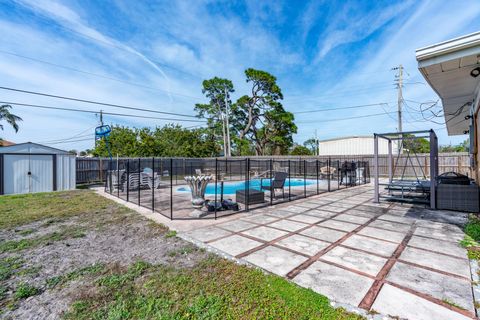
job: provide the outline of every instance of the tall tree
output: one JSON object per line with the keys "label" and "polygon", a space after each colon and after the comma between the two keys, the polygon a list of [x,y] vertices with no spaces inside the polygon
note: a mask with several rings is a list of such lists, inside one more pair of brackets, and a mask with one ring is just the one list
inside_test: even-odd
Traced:
{"label": "tall tree", "polygon": [[265,71],[250,68],[245,71],[247,83],[251,83],[251,95],[246,95],[239,98],[233,109],[238,137],[240,141],[246,138],[254,142],[255,151],[257,155],[274,154],[286,153],[293,143],[293,139],[292,135],[297,132],[293,114],[284,109],[280,101],[284,98],[280,88],[276,82],[276,77]]}
{"label": "tall tree", "polygon": [[[0,121],[5,121],[12,126],[16,133],[17,131],[18,133],[19,127],[18,122],[22,121],[22,118],[11,113],[9,110],[13,108],[9,105],[1,105],[0,108]],[[2,124],[0,124],[0,129],[3,130],[4,128]]]}
{"label": "tall tree", "polygon": [[229,122],[228,110],[232,103],[231,102],[230,94],[234,92],[234,88],[233,84],[230,80],[216,77],[208,80],[204,80],[202,84],[202,92],[209,100],[209,104],[196,104],[195,109],[198,117],[207,118],[207,123],[209,127],[214,133],[221,132],[224,155],[230,155],[230,138],[231,134]]}
{"label": "tall tree", "polygon": [[317,147],[318,149],[317,139],[313,138],[311,138],[304,141],[303,146],[304,146],[310,150],[312,154],[317,154]]}

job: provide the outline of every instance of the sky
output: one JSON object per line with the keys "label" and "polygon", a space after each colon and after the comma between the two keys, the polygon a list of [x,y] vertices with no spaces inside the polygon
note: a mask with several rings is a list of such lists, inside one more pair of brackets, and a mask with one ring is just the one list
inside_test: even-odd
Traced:
{"label": "sky", "polygon": [[[84,0],[80,1],[0,0],[0,87],[11,88],[156,111],[148,112],[35,95],[0,89],[0,102],[12,102],[13,112],[23,118],[18,134],[6,125],[0,137],[17,143],[31,141],[67,150],[92,148],[94,144],[94,129],[100,122],[97,114],[37,108],[18,105],[27,104],[134,115],[148,118],[137,118],[104,114],[104,123],[135,127],[153,127],[175,122],[186,127],[200,126],[204,123],[194,117],[194,104],[207,102],[201,91],[201,81],[216,76],[232,80],[235,87],[234,100],[250,91],[243,72],[249,67],[264,70],[276,76],[284,95],[283,104],[286,110],[294,113],[298,131],[293,140],[300,143],[316,135],[319,139],[397,131],[397,92],[394,67],[403,64],[405,72],[404,101],[403,131],[435,128],[441,144],[460,143],[467,136],[448,136],[440,118],[435,123],[424,120],[418,111],[419,103],[438,100],[437,96],[419,73],[415,55],[416,49],[480,30],[480,1],[466,0],[460,5],[455,1],[175,1]],[[357,108],[341,109],[349,106],[363,106]]]}

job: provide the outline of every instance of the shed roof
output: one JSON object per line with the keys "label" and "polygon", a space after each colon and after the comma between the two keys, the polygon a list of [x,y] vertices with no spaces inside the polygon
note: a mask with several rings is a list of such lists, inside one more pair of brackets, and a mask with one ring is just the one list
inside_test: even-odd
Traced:
{"label": "shed roof", "polygon": [[361,135],[359,136],[349,136],[333,138],[329,139],[321,140],[317,141],[320,143],[321,142],[338,141],[341,140],[345,140],[361,138],[371,138],[373,141],[373,135]]}
{"label": "shed roof", "polygon": [[16,154],[26,153],[45,154],[65,154],[74,155],[67,151],[35,143],[29,142],[25,142],[27,143],[22,143],[4,147],[0,148],[0,154],[5,154],[9,153]]}

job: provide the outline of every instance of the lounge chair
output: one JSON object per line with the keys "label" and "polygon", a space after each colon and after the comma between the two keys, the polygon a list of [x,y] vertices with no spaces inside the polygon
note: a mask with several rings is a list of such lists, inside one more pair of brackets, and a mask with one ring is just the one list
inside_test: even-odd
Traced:
{"label": "lounge chair", "polygon": [[282,194],[283,198],[285,196],[284,189],[285,183],[289,173],[278,171],[275,172],[273,172],[273,177],[271,180],[271,185],[264,185],[262,181],[266,180],[270,181],[270,178],[262,178],[260,181],[260,186],[261,190],[266,190],[270,191],[271,197],[275,198],[275,189],[280,189],[282,190]]}
{"label": "lounge chair", "polygon": [[110,185],[110,189],[113,191],[120,189],[122,191],[124,190],[123,185],[123,176],[125,172],[125,170],[112,170],[110,171],[109,172],[109,177],[110,175],[108,182]]}

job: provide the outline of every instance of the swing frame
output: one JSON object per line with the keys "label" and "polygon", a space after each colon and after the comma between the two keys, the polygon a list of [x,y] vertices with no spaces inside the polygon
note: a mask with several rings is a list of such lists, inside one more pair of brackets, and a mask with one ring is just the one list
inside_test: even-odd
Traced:
{"label": "swing frame", "polygon": [[[417,203],[428,205],[432,209],[436,209],[436,184],[438,173],[438,139],[432,128],[430,130],[374,134],[374,202],[379,203],[381,198],[391,201],[399,201]],[[402,147],[400,148],[395,165],[393,159],[392,142],[397,141],[402,146],[405,140],[417,140],[421,138],[428,138],[430,145],[430,170],[429,175],[430,179],[428,180],[425,173],[420,165],[421,170],[423,175],[422,180],[419,179],[410,156],[411,150],[407,150],[407,158],[400,180],[394,180],[394,174],[398,166],[398,161],[402,153]],[[379,174],[379,139],[386,139],[388,142],[388,183],[380,183]],[[417,181],[405,179],[405,171],[408,164],[409,159]],[[426,195],[425,199],[415,197],[405,196],[405,192],[421,194]],[[384,195],[380,196],[380,186],[385,186],[390,195]],[[401,191],[401,197],[392,195],[392,191]],[[420,164],[416,153],[413,151],[418,163]]]}

